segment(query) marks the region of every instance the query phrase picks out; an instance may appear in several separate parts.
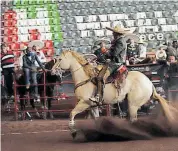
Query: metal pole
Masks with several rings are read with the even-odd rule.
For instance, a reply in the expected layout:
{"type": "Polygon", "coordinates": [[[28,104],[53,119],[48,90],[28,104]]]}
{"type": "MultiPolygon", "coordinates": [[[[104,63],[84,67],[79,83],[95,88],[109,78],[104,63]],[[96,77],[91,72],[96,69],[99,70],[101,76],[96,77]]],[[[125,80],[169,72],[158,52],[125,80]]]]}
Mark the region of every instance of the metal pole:
{"type": "Polygon", "coordinates": [[[17,121],[18,120],[17,107],[18,106],[17,101],[17,93],[16,86],[16,82],[14,74],[13,73],[13,78],[14,86],[13,84],[14,92],[14,108],[15,120],[17,121]]]}

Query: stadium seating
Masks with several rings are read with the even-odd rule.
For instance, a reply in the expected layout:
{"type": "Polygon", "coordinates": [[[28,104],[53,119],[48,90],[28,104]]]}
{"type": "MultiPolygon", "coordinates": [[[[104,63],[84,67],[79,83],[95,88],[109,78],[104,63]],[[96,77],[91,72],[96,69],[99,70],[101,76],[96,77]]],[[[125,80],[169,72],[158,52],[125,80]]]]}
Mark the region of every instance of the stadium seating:
{"type": "MultiPolygon", "coordinates": [[[[2,32],[3,36],[2,41],[9,43],[11,43],[11,47],[15,50],[19,49],[17,42],[12,42],[18,39],[18,43],[23,42],[27,42],[27,43],[31,40],[40,39],[45,42],[45,49],[49,48],[53,50],[53,47],[58,48],[61,50],[63,49],[58,47],[72,48],[78,51],[84,52],[89,51],[89,46],[91,46],[95,39],[95,38],[110,37],[112,36],[112,32],[104,29],[109,26],[114,26],[119,24],[122,26],[126,26],[133,28],[140,26],[147,26],[145,27],[157,26],[157,32],[153,33],[161,32],[166,33],[166,31],[162,32],[167,28],[175,28],[170,26],[173,25],[177,26],[178,20],[178,16],[175,16],[178,9],[178,1],[169,1],[169,3],[166,1],[108,1],[76,0],[64,0],[66,1],[58,0],[16,0],[12,1],[3,1],[1,6],[2,18],[2,32]],[[13,11],[8,9],[12,7],[13,11]],[[30,32],[30,30],[34,30],[34,32],[30,32]],[[36,30],[41,34],[39,35],[36,30]]],[[[176,32],[170,31],[167,35],[172,38],[177,38],[176,32]]],[[[145,35],[151,33],[151,30],[145,30],[145,35]]],[[[136,28],[136,32],[143,31],[139,28],[136,28]]],[[[151,46],[156,45],[152,43],[147,46],[151,46]]]]}

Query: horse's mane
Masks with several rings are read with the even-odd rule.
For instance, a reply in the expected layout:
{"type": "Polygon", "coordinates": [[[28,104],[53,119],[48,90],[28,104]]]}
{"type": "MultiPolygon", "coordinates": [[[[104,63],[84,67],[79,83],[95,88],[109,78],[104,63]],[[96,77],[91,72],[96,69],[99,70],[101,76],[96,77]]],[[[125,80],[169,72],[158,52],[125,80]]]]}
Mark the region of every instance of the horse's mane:
{"type": "Polygon", "coordinates": [[[81,65],[85,67],[83,68],[86,74],[91,77],[95,77],[93,76],[95,75],[93,66],[89,63],[88,62],[82,55],[82,54],[79,53],[75,51],[71,51],[68,50],[64,51],[63,52],[64,55],[69,52],[70,52],[81,65]]]}

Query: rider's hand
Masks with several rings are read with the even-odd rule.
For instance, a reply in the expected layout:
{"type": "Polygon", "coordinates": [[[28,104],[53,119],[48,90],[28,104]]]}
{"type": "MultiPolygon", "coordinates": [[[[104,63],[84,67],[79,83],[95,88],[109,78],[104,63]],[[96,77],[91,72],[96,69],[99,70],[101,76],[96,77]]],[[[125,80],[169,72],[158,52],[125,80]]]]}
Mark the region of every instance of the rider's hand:
{"type": "Polygon", "coordinates": [[[111,59],[106,59],[107,64],[108,63],[111,62],[111,59]]]}

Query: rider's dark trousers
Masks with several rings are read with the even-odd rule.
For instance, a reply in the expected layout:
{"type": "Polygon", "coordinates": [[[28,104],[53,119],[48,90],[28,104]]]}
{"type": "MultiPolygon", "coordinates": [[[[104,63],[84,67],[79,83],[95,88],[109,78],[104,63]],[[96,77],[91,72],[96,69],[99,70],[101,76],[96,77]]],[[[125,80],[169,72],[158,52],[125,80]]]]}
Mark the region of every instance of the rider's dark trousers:
{"type": "Polygon", "coordinates": [[[13,78],[14,68],[4,68],[3,71],[5,83],[5,87],[7,88],[8,94],[8,95],[12,96],[10,95],[13,95],[14,91],[13,90],[13,78]]]}

